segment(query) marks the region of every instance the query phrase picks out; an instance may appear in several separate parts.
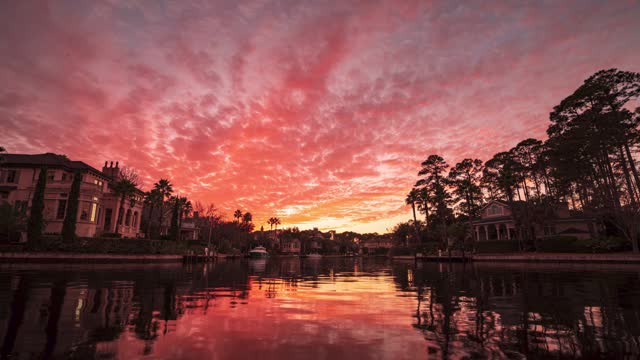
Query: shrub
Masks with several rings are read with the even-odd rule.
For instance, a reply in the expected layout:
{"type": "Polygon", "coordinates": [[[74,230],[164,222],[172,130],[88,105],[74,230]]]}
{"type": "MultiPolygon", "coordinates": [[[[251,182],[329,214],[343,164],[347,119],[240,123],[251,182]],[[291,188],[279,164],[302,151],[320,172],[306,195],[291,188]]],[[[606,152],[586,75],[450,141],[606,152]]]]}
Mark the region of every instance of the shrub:
{"type": "Polygon", "coordinates": [[[411,256],[415,255],[415,249],[411,247],[397,246],[396,247],[392,247],[388,253],[392,256],[411,256]]]}
{"type": "Polygon", "coordinates": [[[476,243],[476,251],[479,253],[510,253],[519,251],[519,245],[517,240],[494,240],[492,241],[480,241],[476,243]]]}
{"type": "Polygon", "coordinates": [[[106,238],[120,238],[123,236],[119,233],[104,233],[99,237],[106,238]]]}
{"type": "Polygon", "coordinates": [[[584,252],[588,249],[584,245],[580,243],[576,237],[568,236],[552,236],[537,240],[536,246],[536,250],[540,252],[584,252]]]}
{"type": "Polygon", "coordinates": [[[631,243],[627,240],[622,238],[616,237],[604,237],[602,238],[587,239],[581,241],[583,248],[587,249],[591,252],[597,253],[627,251],[631,249],[631,243]]]}
{"type": "Polygon", "coordinates": [[[62,240],[61,236],[44,236],[37,242],[27,242],[25,250],[30,251],[41,251],[45,252],[50,251],[82,253],[115,254],[182,254],[186,253],[189,249],[197,251],[201,250],[199,246],[189,247],[188,243],[182,242],[153,240],[137,239],[122,239],[110,237],[92,238],[78,238],[66,241],[62,240]]]}

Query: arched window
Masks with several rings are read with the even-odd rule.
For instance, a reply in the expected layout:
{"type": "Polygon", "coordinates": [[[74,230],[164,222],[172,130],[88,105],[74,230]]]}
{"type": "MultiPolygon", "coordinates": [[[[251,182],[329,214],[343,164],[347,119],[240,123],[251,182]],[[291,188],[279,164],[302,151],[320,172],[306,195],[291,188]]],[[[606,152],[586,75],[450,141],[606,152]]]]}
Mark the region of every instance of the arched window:
{"type": "Polygon", "coordinates": [[[133,213],[133,223],[132,225],[134,228],[137,227],[138,221],[138,213],[137,211],[133,213]]]}
{"type": "Polygon", "coordinates": [[[130,224],[131,218],[131,209],[128,209],[126,213],[125,224],[127,226],[131,225],[130,224]]]}

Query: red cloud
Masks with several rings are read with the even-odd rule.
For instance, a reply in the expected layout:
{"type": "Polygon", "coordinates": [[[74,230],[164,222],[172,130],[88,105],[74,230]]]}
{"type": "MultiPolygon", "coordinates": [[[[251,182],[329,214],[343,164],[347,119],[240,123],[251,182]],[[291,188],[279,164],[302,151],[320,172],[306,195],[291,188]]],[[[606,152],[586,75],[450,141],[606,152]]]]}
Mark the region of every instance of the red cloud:
{"type": "Polygon", "coordinates": [[[342,1],[326,4],[303,2],[292,6],[225,3],[214,6],[181,2],[165,8],[139,7],[126,3],[69,8],[33,0],[0,4],[0,81],[6,86],[0,90],[0,144],[13,152],[58,152],[97,166],[107,159],[138,169],[147,187],[161,177],[169,177],[181,193],[205,202],[213,202],[228,214],[236,208],[251,211],[259,225],[275,214],[287,225],[351,228],[382,231],[390,225],[380,220],[409,214],[403,196],[414,182],[419,162],[435,151],[452,163],[469,156],[487,158],[527,137],[543,137],[550,109],[590,74],[601,68],[616,67],[636,71],[640,61],[639,8],[631,2],[587,3],[516,6],[494,3],[455,5],[451,2],[353,3],[342,1]]]}

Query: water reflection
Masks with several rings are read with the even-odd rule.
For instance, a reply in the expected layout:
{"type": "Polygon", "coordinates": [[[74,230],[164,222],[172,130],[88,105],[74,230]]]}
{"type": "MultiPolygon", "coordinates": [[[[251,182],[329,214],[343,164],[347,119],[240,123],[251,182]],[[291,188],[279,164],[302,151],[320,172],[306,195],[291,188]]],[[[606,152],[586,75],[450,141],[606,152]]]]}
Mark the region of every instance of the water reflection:
{"type": "Polygon", "coordinates": [[[106,359],[245,358],[255,356],[267,359],[294,358],[331,359],[372,358],[505,358],[637,358],[640,354],[640,269],[633,266],[582,266],[401,263],[367,259],[260,259],[247,261],[225,261],[203,265],[70,265],[66,266],[4,265],[0,266],[0,358],[48,358],[106,359]]]}

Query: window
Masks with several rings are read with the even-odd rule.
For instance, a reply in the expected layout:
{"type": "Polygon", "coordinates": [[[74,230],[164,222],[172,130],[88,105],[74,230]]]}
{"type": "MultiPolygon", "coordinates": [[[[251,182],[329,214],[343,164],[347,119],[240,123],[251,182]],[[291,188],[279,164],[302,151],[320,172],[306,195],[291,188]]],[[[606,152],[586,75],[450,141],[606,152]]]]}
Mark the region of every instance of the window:
{"type": "Polygon", "coordinates": [[[130,225],[131,217],[131,211],[129,208],[126,213],[125,225],[128,226],[130,225]]]}
{"type": "Polygon", "coordinates": [[[80,219],[85,221],[89,219],[90,208],[91,204],[87,202],[82,202],[81,205],[81,212],[80,219]]]}
{"type": "Polygon", "coordinates": [[[133,227],[137,227],[138,219],[138,212],[134,212],[133,217],[133,221],[132,225],[133,227]]]}
{"type": "Polygon", "coordinates": [[[63,172],[62,174],[61,181],[63,181],[63,182],[67,181],[67,173],[63,172]]]}
{"type": "Polygon", "coordinates": [[[7,198],[8,200],[8,193],[4,192],[2,193],[0,193],[0,199],[6,200],[7,198]]]}
{"type": "Polygon", "coordinates": [[[47,181],[54,181],[55,179],[55,171],[47,171],[47,181]]]}
{"type": "Polygon", "coordinates": [[[17,183],[18,181],[18,170],[8,170],[7,174],[7,178],[6,182],[9,183],[17,183]]]}
{"type": "Polygon", "coordinates": [[[91,208],[91,216],[90,220],[91,222],[95,222],[96,221],[96,217],[97,205],[96,203],[92,203],[91,208]]]}
{"type": "Polygon", "coordinates": [[[56,219],[64,219],[66,212],[66,207],[67,201],[65,200],[60,200],[59,199],[58,204],[56,219]]]}

